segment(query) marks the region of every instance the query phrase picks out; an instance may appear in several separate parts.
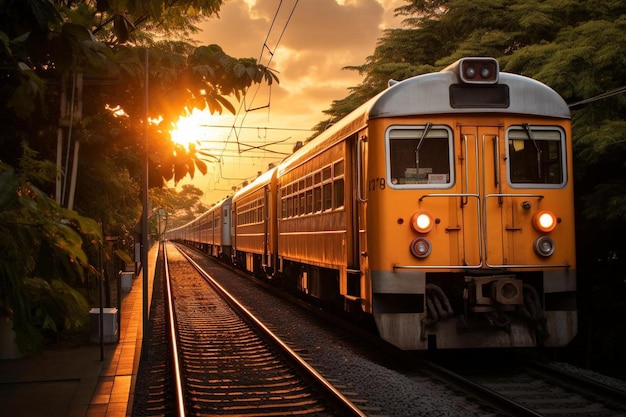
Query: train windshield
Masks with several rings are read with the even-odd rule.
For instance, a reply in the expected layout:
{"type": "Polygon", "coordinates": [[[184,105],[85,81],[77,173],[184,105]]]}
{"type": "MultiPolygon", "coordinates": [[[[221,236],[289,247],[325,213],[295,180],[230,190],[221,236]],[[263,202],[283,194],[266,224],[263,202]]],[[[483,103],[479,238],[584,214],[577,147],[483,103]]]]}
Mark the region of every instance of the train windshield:
{"type": "Polygon", "coordinates": [[[565,176],[564,133],[558,128],[552,127],[522,125],[510,128],[507,133],[508,154],[507,165],[510,183],[514,186],[561,186],[565,184],[565,176]]]}
{"type": "Polygon", "coordinates": [[[439,188],[448,188],[453,181],[452,160],[452,134],[448,128],[441,126],[433,126],[429,124],[425,126],[412,127],[406,126],[393,126],[387,132],[388,175],[391,187],[396,188],[414,188],[418,187],[439,188]]]}

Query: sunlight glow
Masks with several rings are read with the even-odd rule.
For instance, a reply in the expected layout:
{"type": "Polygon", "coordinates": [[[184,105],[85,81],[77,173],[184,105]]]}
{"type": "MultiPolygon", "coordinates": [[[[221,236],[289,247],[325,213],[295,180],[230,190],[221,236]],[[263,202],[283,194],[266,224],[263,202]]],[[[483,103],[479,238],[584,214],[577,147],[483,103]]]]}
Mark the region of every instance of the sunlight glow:
{"type": "Polygon", "coordinates": [[[121,106],[117,105],[116,107],[112,107],[108,104],[106,104],[104,109],[111,111],[114,117],[128,117],[128,115],[121,106]]]}
{"type": "Polygon", "coordinates": [[[158,126],[163,120],[163,118],[161,115],[157,118],[152,118],[148,117],[148,123],[152,125],[158,126]]]}
{"type": "Polygon", "coordinates": [[[202,110],[195,108],[192,112],[180,117],[178,121],[172,125],[171,136],[173,142],[187,147],[191,144],[200,145],[200,142],[212,139],[217,139],[220,134],[219,130],[210,128],[211,123],[215,125],[220,116],[212,115],[208,109],[202,110]]]}

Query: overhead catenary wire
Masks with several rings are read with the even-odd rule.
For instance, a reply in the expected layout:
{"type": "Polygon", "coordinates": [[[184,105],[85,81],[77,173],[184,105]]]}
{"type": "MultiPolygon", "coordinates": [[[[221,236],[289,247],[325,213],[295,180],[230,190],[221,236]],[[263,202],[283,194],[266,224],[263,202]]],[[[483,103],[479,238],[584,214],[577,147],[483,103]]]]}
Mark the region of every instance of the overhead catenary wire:
{"type": "MultiPolygon", "coordinates": [[[[270,108],[271,100],[271,85],[270,88],[270,96],[266,105],[255,108],[251,107],[260,89],[260,85],[257,85],[254,93],[250,101],[250,107],[246,106],[248,95],[248,91],[244,92],[243,98],[237,111],[232,126],[230,126],[231,132],[235,137],[239,152],[244,152],[247,150],[242,150],[240,146],[239,135],[244,123],[246,115],[251,111],[263,108],[270,108]],[[240,126],[237,128],[237,119],[241,116],[240,126]],[[243,111],[243,117],[241,115],[243,111]]],[[[283,1],[281,0],[278,5],[267,34],[262,46],[258,60],[258,62],[262,62],[263,56],[266,48],[270,56],[267,63],[265,66],[269,68],[279,44],[284,35],[298,4],[299,0],[296,0],[282,29],[276,43],[272,49],[269,49],[268,42],[281,9],[283,1]]],[[[230,133],[224,144],[224,151],[228,144],[230,137],[230,133]]]]}
{"type": "MultiPolygon", "coordinates": [[[[266,130],[270,130],[293,131],[297,131],[310,132],[315,130],[308,128],[298,128],[276,127],[272,127],[250,126],[240,126],[239,129],[247,129],[266,130]]],[[[223,128],[230,129],[234,127],[231,125],[218,125],[200,124],[200,127],[219,128],[223,128]]]]}
{"type": "Polygon", "coordinates": [[[626,92],[626,86],[624,86],[619,88],[606,92],[600,94],[593,97],[576,102],[568,105],[569,109],[580,105],[586,104],[604,99],[610,97],[621,94],[626,92]]]}

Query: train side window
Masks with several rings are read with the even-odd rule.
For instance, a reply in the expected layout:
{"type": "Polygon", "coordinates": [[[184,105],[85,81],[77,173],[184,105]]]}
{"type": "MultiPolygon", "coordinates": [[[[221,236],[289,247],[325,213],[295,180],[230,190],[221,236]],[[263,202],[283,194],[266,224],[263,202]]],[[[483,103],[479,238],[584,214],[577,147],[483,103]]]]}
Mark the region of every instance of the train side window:
{"type": "Polygon", "coordinates": [[[306,214],[311,214],[313,211],[313,191],[312,189],[308,189],[306,192],[306,214]]]}
{"type": "Polygon", "coordinates": [[[564,134],[558,127],[533,126],[513,126],[507,132],[508,155],[507,162],[507,169],[510,183],[514,186],[561,186],[565,184],[565,171],[564,134]]]}
{"type": "Polygon", "coordinates": [[[314,205],[314,212],[320,212],[322,209],[322,196],[321,187],[319,186],[314,188],[314,193],[313,197],[314,205]]]}
{"type": "Polygon", "coordinates": [[[337,162],[336,162],[333,167],[333,173],[334,177],[340,176],[344,174],[344,161],[342,160],[337,162]]]}
{"type": "Polygon", "coordinates": [[[447,188],[453,183],[453,155],[452,134],[448,127],[442,126],[417,127],[403,126],[394,126],[387,130],[387,137],[388,173],[391,188],[447,188]]]}
{"type": "Polygon", "coordinates": [[[322,171],[322,180],[324,181],[330,179],[332,175],[331,174],[331,167],[329,166],[327,167],[325,167],[322,171]]]}
{"type": "Polygon", "coordinates": [[[302,215],[306,213],[305,202],[305,193],[303,192],[299,194],[299,214],[302,215]]]}
{"type": "Polygon", "coordinates": [[[334,203],[332,207],[336,209],[344,206],[344,179],[340,178],[335,180],[333,186],[334,194],[333,201],[334,203]]]}
{"type": "Polygon", "coordinates": [[[287,219],[287,200],[288,199],[284,198],[282,200],[282,211],[281,209],[282,214],[281,218],[285,219],[286,217],[287,219]]]}
{"type": "Polygon", "coordinates": [[[332,208],[332,183],[328,182],[330,183],[325,183],[323,186],[323,210],[328,210],[332,208]]]}

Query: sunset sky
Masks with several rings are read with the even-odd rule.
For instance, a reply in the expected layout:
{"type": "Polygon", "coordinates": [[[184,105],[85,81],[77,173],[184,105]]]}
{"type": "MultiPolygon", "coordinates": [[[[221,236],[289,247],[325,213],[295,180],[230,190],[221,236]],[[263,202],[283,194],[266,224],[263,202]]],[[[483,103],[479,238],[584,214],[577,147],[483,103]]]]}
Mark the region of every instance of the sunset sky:
{"type": "MultiPolygon", "coordinates": [[[[232,100],[239,112],[234,116],[227,112],[218,117],[200,114],[186,120],[189,127],[180,129],[183,136],[201,138],[201,148],[221,158],[219,163],[210,163],[207,176],[196,175],[192,183],[204,192],[206,204],[214,203],[232,193],[232,187],[254,178],[259,171],[266,171],[269,162],[278,162],[291,151],[296,141],[303,141],[312,134],[309,130],[326,116],[321,112],[329,108],[333,100],[342,99],[348,94],[348,87],[358,85],[363,78],[355,71],[341,70],[346,66],[362,65],[373,50],[384,28],[401,27],[401,18],[394,18],[394,8],[404,4],[402,0],[225,0],[219,19],[213,18],[202,24],[202,32],[197,37],[202,44],[219,44],[228,55],[240,58],[252,57],[277,71],[280,85],[252,87],[242,103],[232,100]]],[[[179,185],[190,182],[184,179],[179,185]]]]}

